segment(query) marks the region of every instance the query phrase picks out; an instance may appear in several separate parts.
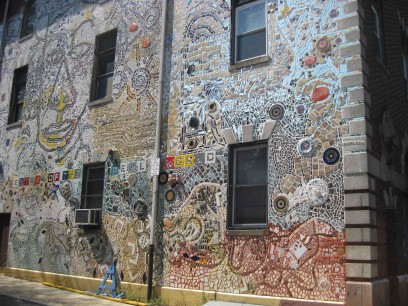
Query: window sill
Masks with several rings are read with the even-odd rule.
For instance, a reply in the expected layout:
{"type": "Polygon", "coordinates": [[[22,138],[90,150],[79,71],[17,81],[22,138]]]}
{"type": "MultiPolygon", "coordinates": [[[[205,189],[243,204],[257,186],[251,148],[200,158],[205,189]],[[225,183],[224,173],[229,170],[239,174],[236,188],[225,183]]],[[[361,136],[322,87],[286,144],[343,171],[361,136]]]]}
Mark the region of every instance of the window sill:
{"type": "Polygon", "coordinates": [[[262,229],[227,229],[226,234],[228,236],[239,236],[243,235],[250,236],[264,236],[269,234],[269,232],[268,228],[264,228],[262,229]]]}
{"type": "Polygon", "coordinates": [[[256,57],[253,58],[240,61],[234,64],[229,66],[229,71],[235,70],[238,69],[245,67],[256,65],[270,61],[271,59],[269,55],[264,55],[256,57]]]}
{"type": "Polygon", "coordinates": [[[32,38],[33,36],[33,34],[28,34],[30,35],[27,35],[23,37],[21,37],[18,41],[18,43],[22,43],[32,38]]]}
{"type": "Polygon", "coordinates": [[[9,130],[17,128],[21,128],[22,126],[22,122],[21,120],[16,122],[11,123],[6,126],[6,130],[9,130]]]}
{"type": "Polygon", "coordinates": [[[113,102],[113,100],[112,96],[108,96],[101,99],[92,101],[88,103],[88,106],[91,107],[98,107],[103,105],[106,104],[113,102]]]}

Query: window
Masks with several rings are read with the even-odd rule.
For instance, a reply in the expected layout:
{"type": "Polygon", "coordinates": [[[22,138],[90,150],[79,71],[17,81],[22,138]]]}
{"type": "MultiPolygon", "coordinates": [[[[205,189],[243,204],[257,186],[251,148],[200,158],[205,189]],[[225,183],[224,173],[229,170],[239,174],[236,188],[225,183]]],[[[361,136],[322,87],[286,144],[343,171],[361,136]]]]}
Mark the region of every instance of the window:
{"type": "Polygon", "coordinates": [[[267,153],[268,149],[266,141],[259,143],[254,143],[230,146],[229,167],[229,182],[228,195],[229,199],[228,216],[228,228],[264,228],[267,224],[267,210],[268,164],[267,153]]]}
{"type": "Polygon", "coordinates": [[[91,94],[91,101],[99,100],[105,97],[110,97],[112,93],[113,76],[115,56],[116,42],[117,31],[116,29],[98,36],[97,36],[96,40],[95,57],[94,74],[92,87],[91,94]]]}
{"type": "Polygon", "coordinates": [[[406,96],[408,96],[408,57],[407,53],[404,53],[402,57],[403,63],[403,71],[404,75],[405,89],[406,96]]]}
{"type": "Polygon", "coordinates": [[[234,32],[234,55],[235,53],[234,61],[237,62],[266,54],[266,46],[267,48],[266,40],[267,34],[266,27],[267,13],[265,0],[258,1],[250,0],[233,0],[234,8],[233,6],[234,32]]]}
{"type": "Polygon", "coordinates": [[[24,12],[22,24],[21,29],[20,38],[26,37],[27,36],[33,34],[34,30],[35,16],[36,11],[35,13],[36,8],[35,4],[35,0],[28,0],[25,5],[24,8],[24,12]]]}
{"type": "Polygon", "coordinates": [[[23,108],[25,96],[27,78],[28,70],[28,66],[25,66],[15,70],[14,75],[12,90],[10,105],[9,115],[8,122],[10,124],[21,121],[23,113],[23,108]]]}
{"type": "Polygon", "coordinates": [[[382,30],[382,22],[381,18],[380,13],[381,4],[380,1],[376,1],[377,5],[372,7],[373,12],[374,16],[374,31],[375,49],[376,55],[379,61],[383,63],[385,62],[384,46],[382,30]]]}
{"type": "Polygon", "coordinates": [[[82,191],[81,202],[81,208],[86,209],[101,209],[103,202],[104,179],[105,171],[105,163],[99,163],[97,164],[93,164],[85,165],[83,171],[82,191]]]}

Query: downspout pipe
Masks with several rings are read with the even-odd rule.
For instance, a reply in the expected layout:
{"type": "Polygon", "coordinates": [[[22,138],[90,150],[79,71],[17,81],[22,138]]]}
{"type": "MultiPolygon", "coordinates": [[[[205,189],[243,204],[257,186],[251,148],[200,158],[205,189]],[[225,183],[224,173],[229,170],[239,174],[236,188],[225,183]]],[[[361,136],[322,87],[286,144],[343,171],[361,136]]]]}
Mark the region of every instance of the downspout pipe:
{"type": "Polygon", "coordinates": [[[8,33],[7,24],[8,12],[9,8],[10,0],[7,0],[3,18],[3,29],[1,41],[0,56],[0,61],[1,63],[4,54],[4,50],[5,46],[7,31],[8,33]]]}
{"type": "MultiPolygon", "coordinates": [[[[166,34],[167,12],[167,0],[163,0],[162,7],[161,41],[159,73],[159,82],[157,106],[156,123],[155,148],[154,159],[160,158],[160,149],[162,113],[164,80],[165,56],[165,40],[166,34]]],[[[153,290],[153,265],[155,245],[155,234],[158,205],[159,188],[158,187],[158,177],[156,174],[153,178],[152,210],[151,213],[150,238],[149,249],[148,283],[147,299],[151,301],[153,290]]]]}

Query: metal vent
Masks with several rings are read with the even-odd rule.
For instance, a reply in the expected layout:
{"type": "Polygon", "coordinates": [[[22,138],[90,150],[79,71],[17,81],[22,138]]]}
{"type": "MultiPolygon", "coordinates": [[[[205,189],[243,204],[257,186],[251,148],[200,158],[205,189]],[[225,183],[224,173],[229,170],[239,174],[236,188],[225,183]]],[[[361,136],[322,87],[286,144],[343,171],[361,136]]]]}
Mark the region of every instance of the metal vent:
{"type": "Polygon", "coordinates": [[[77,209],[75,212],[75,223],[80,224],[84,224],[88,223],[89,211],[90,210],[84,209],[77,209]]]}
{"type": "Polygon", "coordinates": [[[75,211],[75,223],[78,225],[98,225],[101,223],[102,215],[102,210],[100,209],[78,209],[76,210],[75,211]]]}

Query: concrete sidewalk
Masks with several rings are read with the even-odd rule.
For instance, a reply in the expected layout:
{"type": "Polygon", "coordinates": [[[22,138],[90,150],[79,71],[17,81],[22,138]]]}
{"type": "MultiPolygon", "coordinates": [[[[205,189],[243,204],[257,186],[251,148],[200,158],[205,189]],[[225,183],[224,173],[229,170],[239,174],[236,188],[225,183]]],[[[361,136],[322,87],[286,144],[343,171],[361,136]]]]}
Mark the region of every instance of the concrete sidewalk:
{"type": "MultiPolygon", "coordinates": [[[[0,295],[17,298],[21,300],[39,304],[41,305],[66,306],[66,305],[75,306],[79,305],[88,306],[98,305],[122,306],[126,304],[116,302],[72,292],[70,291],[54,288],[43,285],[40,283],[33,282],[0,275],[0,295]]],[[[6,306],[12,306],[11,304],[6,306]]]]}

